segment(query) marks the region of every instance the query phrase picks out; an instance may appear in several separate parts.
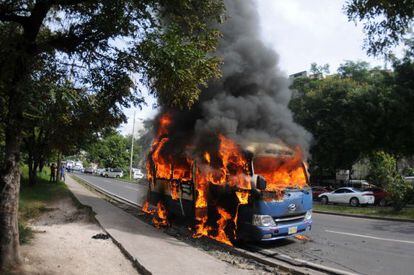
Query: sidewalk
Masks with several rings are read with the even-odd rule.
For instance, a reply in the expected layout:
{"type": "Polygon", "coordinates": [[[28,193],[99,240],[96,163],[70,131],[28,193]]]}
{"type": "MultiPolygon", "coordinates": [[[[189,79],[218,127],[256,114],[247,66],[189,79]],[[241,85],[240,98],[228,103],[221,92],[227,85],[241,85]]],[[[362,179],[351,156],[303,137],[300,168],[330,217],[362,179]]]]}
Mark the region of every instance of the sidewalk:
{"type": "Polygon", "coordinates": [[[96,219],[107,233],[126,251],[141,268],[141,273],[164,274],[243,274],[248,272],[238,269],[176,239],[167,235],[107,202],[94,193],[79,184],[68,175],[65,183],[82,205],[90,206],[96,214],[96,219]]]}

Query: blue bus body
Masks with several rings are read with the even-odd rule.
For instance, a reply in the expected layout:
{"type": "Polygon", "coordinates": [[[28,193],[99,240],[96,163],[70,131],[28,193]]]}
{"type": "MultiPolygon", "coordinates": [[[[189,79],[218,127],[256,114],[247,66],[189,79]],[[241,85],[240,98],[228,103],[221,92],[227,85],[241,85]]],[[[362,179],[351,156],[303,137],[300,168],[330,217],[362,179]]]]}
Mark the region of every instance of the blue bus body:
{"type": "MultiPolygon", "coordinates": [[[[311,230],[312,224],[312,193],[310,188],[285,190],[283,198],[276,200],[267,200],[265,194],[269,195],[270,192],[255,192],[250,196],[249,203],[244,205],[240,205],[238,210],[237,225],[237,238],[242,240],[261,241],[269,241],[288,237],[304,233],[311,230]],[[265,218],[268,221],[272,220],[274,222],[262,223],[257,223],[257,217],[265,218]]],[[[180,186],[182,197],[178,200],[173,200],[170,195],[168,180],[155,180],[156,184],[150,187],[150,204],[156,206],[158,201],[162,200],[166,206],[170,214],[187,218],[194,219],[195,215],[194,198],[194,190],[192,182],[176,182],[180,186]],[[160,189],[156,186],[165,187],[160,189]]]]}
{"type": "Polygon", "coordinates": [[[243,240],[264,241],[269,241],[284,238],[298,234],[304,233],[311,230],[312,222],[312,192],[307,188],[302,190],[286,190],[283,199],[279,201],[272,201],[268,202],[260,198],[255,199],[251,205],[247,205],[239,209],[238,218],[239,222],[238,229],[238,237],[243,240]],[[273,220],[275,224],[264,225],[254,224],[254,216],[267,216],[273,220]]]}

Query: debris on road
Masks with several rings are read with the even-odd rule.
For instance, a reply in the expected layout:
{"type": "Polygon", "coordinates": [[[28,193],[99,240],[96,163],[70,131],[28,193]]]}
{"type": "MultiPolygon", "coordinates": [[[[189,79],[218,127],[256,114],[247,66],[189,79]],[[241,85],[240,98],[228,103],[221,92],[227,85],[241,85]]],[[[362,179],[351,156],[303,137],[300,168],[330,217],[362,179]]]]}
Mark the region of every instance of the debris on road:
{"type": "Polygon", "coordinates": [[[109,235],[107,234],[106,234],[101,233],[97,234],[91,237],[94,239],[100,239],[104,240],[109,239],[109,235]]]}

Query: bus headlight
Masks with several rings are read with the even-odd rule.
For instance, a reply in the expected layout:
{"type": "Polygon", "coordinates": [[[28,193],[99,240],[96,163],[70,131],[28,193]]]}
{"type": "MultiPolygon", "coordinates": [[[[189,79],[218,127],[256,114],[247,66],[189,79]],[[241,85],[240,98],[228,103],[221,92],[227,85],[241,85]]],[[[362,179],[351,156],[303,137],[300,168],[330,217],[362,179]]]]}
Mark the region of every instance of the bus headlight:
{"type": "Polygon", "coordinates": [[[305,220],[310,220],[312,217],[312,210],[308,210],[305,215],[305,220]]]}
{"type": "Polygon", "coordinates": [[[253,215],[253,222],[252,220],[253,225],[257,226],[268,227],[272,226],[276,226],[275,222],[271,216],[267,215],[253,215]]]}

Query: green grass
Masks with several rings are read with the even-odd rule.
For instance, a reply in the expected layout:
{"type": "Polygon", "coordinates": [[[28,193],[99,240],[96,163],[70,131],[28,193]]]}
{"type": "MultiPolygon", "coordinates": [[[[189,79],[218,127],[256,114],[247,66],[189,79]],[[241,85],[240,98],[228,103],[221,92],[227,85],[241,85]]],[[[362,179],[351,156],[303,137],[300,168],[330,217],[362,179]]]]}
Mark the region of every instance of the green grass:
{"type": "Polygon", "coordinates": [[[123,177],[121,178],[115,178],[118,180],[127,182],[131,183],[135,183],[136,185],[137,181],[138,180],[130,179],[129,177],[129,173],[125,173],[123,177]]]}
{"type": "Polygon", "coordinates": [[[314,204],[313,209],[317,211],[323,211],[339,213],[350,214],[365,215],[375,217],[384,217],[391,218],[406,219],[410,219],[414,220],[414,208],[405,208],[401,211],[397,212],[390,207],[356,207],[337,205],[324,205],[314,204]]]}
{"type": "Polygon", "coordinates": [[[33,233],[27,224],[30,219],[34,219],[40,216],[41,214],[50,210],[47,205],[51,202],[58,200],[64,197],[71,196],[71,193],[63,182],[51,183],[49,182],[50,170],[46,167],[43,172],[38,174],[37,183],[33,186],[29,186],[28,181],[28,169],[25,165],[22,169],[22,176],[19,205],[19,219],[20,241],[22,243],[27,243],[33,235],[33,233]]]}

